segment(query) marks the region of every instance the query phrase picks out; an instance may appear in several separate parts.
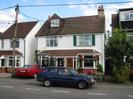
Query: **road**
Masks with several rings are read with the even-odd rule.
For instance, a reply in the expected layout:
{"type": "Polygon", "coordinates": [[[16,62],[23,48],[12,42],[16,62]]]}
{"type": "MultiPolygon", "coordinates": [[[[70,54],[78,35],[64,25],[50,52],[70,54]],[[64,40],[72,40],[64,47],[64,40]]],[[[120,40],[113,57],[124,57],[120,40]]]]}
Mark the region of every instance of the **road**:
{"type": "Polygon", "coordinates": [[[96,85],[89,89],[82,90],[71,87],[69,87],[53,86],[48,88],[44,87],[42,83],[37,81],[34,79],[25,79],[27,78],[22,79],[18,78],[4,77],[0,77],[0,99],[77,99],[75,98],[80,99],[133,99],[133,85],[121,85],[117,84],[103,83],[97,83],[96,85]]]}

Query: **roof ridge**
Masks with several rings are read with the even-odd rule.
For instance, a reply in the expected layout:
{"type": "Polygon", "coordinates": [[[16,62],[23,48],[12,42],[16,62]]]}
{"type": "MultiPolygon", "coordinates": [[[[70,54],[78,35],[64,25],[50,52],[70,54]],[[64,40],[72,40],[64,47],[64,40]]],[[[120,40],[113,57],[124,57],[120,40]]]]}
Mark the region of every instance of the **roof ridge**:
{"type": "Polygon", "coordinates": [[[69,19],[73,18],[73,19],[77,18],[81,18],[90,17],[98,17],[98,15],[93,15],[91,16],[79,16],[71,17],[61,18],[64,19],[69,19]]]}

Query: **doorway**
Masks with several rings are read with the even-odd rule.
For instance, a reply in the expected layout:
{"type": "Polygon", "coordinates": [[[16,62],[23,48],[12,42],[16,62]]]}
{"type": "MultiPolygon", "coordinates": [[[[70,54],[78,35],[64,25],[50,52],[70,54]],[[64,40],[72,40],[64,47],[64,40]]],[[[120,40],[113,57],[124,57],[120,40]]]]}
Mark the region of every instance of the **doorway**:
{"type": "Polygon", "coordinates": [[[73,58],[67,58],[67,67],[73,68],[73,58]]]}
{"type": "Polygon", "coordinates": [[[64,67],[64,58],[58,58],[58,66],[60,67],[64,67]]]}

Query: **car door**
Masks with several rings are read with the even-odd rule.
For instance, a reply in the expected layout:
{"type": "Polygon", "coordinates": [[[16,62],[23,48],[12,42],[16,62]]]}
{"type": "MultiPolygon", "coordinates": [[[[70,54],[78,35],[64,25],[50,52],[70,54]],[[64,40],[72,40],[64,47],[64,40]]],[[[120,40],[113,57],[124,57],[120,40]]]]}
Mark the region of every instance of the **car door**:
{"type": "Polygon", "coordinates": [[[74,83],[74,77],[69,69],[65,68],[61,68],[59,69],[58,70],[58,75],[56,79],[57,82],[55,82],[61,85],[73,85],[74,83]]]}
{"type": "Polygon", "coordinates": [[[49,79],[54,83],[55,83],[58,76],[57,71],[57,69],[55,68],[49,68],[48,71],[47,78],[49,79]]]}

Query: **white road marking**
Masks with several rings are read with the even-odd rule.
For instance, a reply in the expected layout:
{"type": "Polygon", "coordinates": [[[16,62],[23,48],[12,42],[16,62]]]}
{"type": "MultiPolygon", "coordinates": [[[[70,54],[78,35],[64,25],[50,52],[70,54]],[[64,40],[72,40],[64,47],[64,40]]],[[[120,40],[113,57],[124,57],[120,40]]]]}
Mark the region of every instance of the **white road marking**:
{"type": "Polygon", "coordinates": [[[40,89],[34,88],[24,88],[27,90],[31,90],[40,91],[40,89]]]}
{"type": "Polygon", "coordinates": [[[128,97],[133,98],[133,95],[128,95],[128,97]]]}
{"type": "Polygon", "coordinates": [[[101,93],[86,93],[89,95],[96,95],[103,96],[107,96],[107,94],[101,93]]]}
{"type": "Polygon", "coordinates": [[[129,88],[127,89],[133,89],[133,87],[129,86],[120,86],[112,85],[108,85],[104,84],[106,85],[98,85],[96,86],[108,87],[121,88],[127,88],[125,89],[129,88]]]}
{"type": "Polygon", "coordinates": [[[13,86],[0,86],[0,87],[7,88],[13,88],[13,86]]]}
{"type": "Polygon", "coordinates": [[[70,91],[66,91],[60,90],[53,90],[53,92],[58,93],[70,93],[70,91]]]}

